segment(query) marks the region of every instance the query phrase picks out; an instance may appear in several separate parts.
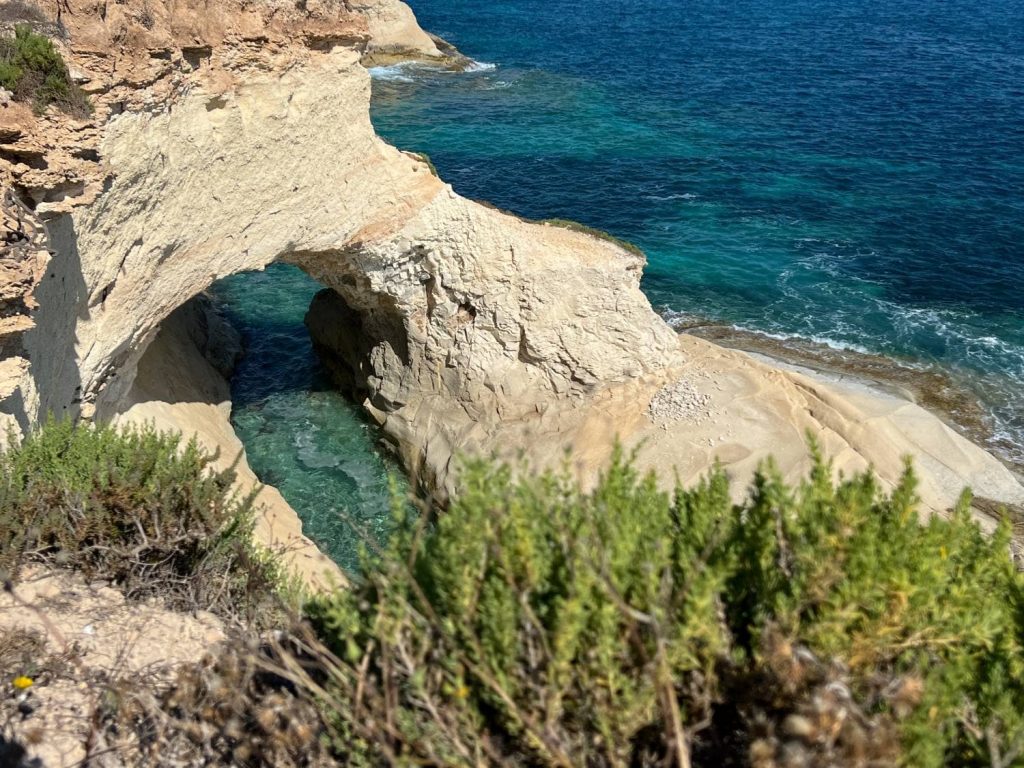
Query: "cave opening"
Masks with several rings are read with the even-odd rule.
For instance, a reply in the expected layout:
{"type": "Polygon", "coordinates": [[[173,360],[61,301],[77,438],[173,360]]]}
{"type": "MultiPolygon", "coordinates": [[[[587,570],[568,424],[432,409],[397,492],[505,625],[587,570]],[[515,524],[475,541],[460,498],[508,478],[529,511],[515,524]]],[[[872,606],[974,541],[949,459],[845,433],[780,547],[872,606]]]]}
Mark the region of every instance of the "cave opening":
{"type": "Polygon", "coordinates": [[[304,533],[316,542],[320,549],[351,573],[358,569],[361,546],[367,538],[382,543],[391,529],[393,492],[406,493],[409,486],[399,464],[382,447],[380,428],[367,418],[361,405],[340,393],[315,351],[303,319],[312,301],[324,286],[295,266],[275,262],[264,271],[246,272],[220,279],[207,291],[216,309],[240,335],[240,351],[230,372],[231,422],[246,451],[250,466],[262,482],[276,486],[302,520],[304,533]]]}

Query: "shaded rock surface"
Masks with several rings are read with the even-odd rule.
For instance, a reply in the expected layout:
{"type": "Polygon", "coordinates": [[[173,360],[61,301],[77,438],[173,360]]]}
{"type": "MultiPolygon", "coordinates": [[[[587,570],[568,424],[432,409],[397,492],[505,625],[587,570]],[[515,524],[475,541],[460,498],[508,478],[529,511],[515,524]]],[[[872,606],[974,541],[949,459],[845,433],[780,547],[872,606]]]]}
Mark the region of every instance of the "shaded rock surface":
{"type": "Polygon", "coordinates": [[[345,577],[335,563],[328,558],[303,534],[300,520],[275,487],[261,484],[248,465],[245,452],[230,423],[231,401],[227,378],[241,353],[240,340],[236,332],[216,311],[208,298],[201,294],[180,307],[163,323],[157,336],[140,361],[136,378],[116,420],[125,424],[152,424],[162,431],[179,431],[194,437],[209,454],[217,456],[212,465],[219,470],[233,468],[236,474],[235,489],[240,495],[256,491],[255,503],[261,512],[256,521],[256,536],[261,543],[277,553],[291,572],[301,578],[307,586],[326,589],[347,583],[345,577]]]}

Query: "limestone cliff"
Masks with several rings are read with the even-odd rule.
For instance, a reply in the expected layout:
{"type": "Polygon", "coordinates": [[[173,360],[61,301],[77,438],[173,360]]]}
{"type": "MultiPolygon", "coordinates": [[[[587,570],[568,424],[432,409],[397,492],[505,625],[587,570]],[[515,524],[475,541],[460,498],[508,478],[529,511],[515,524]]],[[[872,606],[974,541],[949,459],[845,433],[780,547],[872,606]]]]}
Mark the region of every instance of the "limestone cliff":
{"type": "MultiPolygon", "coordinates": [[[[95,411],[93,400],[82,395],[78,358],[91,343],[85,333],[78,340],[76,324],[96,316],[95,300],[116,278],[106,278],[113,257],[122,265],[113,275],[134,261],[107,253],[84,265],[67,227],[117,181],[120,170],[104,156],[103,136],[119,115],[170,111],[182,96],[196,88],[212,98],[257,72],[269,77],[337,48],[361,57],[380,55],[431,59],[451,65],[454,53],[420,30],[407,6],[397,0],[369,0],[358,5],[342,0],[307,0],[303,2],[230,0],[212,5],[196,0],[131,0],[115,3],[92,0],[63,0],[59,3],[1,3],[0,34],[11,34],[16,23],[26,23],[55,42],[69,64],[71,76],[91,98],[92,115],[74,117],[52,109],[40,115],[0,94],[0,182],[3,188],[4,237],[0,247],[0,406],[4,418],[3,436],[11,426],[24,429],[48,413],[89,416],[95,411]]],[[[143,381],[118,391],[122,399],[104,415],[146,420],[199,435],[211,450],[220,449],[222,462],[237,464],[243,489],[256,483],[228,421],[230,406],[225,385],[190,345],[189,335],[168,329],[150,352],[143,381]],[[192,370],[170,367],[169,359],[190,364],[192,370]],[[174,348],[174,340],[189,339],[185,348],[174,348]]],[[[293,564],[311,581],[340,576],[304,537],[296,515],[273,488],[261,491],[265,515],[260,531],[267,543],[288,547],[293,564]]],[[[156,336],[153,326],[145,339],[129,338],[133,363],[156,336]]],[[[179,298],[204,282],[186,280],[179,298]]],[[[160,207],[156,197],[148,205],[160,207]]]]}
{"type": "Polygon", "coordinates": [[[57,3],[2,2],[0,34],[11,34],[16,24],[25,24],[52,39],[69,63],[71,77],[91,99],[92,115],[67,115],[53,108],[39,115],[27,106],[0,96],[0,183],[4,190],[4,230],[0,253],[0,336],[4,361],[0,369],[0,402],[15,395],[17,377],[29,364],[20,350],[24,333],[32,324],[35,286],[45,272],[47,258],[41,223],[92,203],[118,172],[103,160],[100,145],[104,128],[118,113],[168,109],[178,96],[199,81],[209,83],[213,91],[229,89],[234,79],[253,69],[279,70],[307,50],[329,50],[338,45],[368,55],[415,57],[450,62],[453,54],[439,51],[435,40],[419,29],[409,8],[397,0],[371,0],[357,4],[341,0],[309,0],[299,3],[282,0],[229,0],[212,5],[198,0],[132,0],[112,4],[102,0],[63,0],[57,3]]]}
{"type": "MultiPolygon", "coordinates": [[[[442,497],[455,486],[454,459],[461,453],[524,454],[535,466],[559,463],[568,448],[584,477],[592,477],[608,458],[615,436],[637,449],[640,463],[690,480],[718,458],[737,475],[748,475],[769,453],[777,455],[783,473],[792,478],[806,468],[805,432],[812,432],[845,471],[875,465],[886,482],[896,479],[902,454],[915,455],[923,471],[922,497],[931,509],[946,509],[966,483],[995,500],[1024,503],[1024,490],[1002,465],[913,403],[783,370],[675,333],[653,312],[638,286],[644,259],[614,243],[557,226],[526,222],[460,197],[420,160],[377,139],[369,119],[370,81],[361,61],[372,55],[422,55],[438,59],[439,48],[413,24],[407,8],[396,2],[293,4],[273,2],[226,4],[209,13],[197,2],[150,4],[149,22],[132,1],[104,11],[83,2],[70,29],[69,54],[96,95],[96,114],[89,123],[95,157],[68,171],[76,181],[63,192],[7,161],[4,179],[46,217],[53,259],[36,291],[35,328],[23,334],[29,368],[5,406],[25,426],[47,411],[98,418],[162,416],[164,423],[199,432],[238,453],[221,393],[207,398],[209,408],[191,408],[187,395],[166,403],[151,375],[172,356],[182,333],[164,329],[175,311],[219,278],[285,259],[327,285],[307,318],[314,338],[345,387],[361,398],[420,485],[442,497]]],[[[56,157],[64,145],[53,139],[42,154],[56,157]]],[[[68,121],[51,114],[44,119],[68,128],[68,121]]],[[[181,364],[179,376],[204,366],[181,364]]]]}

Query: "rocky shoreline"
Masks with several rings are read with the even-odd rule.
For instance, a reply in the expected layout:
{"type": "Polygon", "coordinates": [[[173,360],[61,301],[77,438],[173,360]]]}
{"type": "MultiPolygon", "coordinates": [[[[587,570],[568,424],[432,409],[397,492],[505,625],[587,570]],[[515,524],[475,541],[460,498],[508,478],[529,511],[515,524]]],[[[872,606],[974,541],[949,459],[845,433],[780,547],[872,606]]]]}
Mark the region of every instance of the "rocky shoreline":
{"type": "Polygon", "coordinates": [[[1020,447],[1000,438],[991,417],[968,382],[936,367],[921,363],[851,350],[839,349],[799,337],[779,338],[767,334],[708,321],[694,321],[683,325],[673,324],[680,332],[698,337],[722,346],[746,352],[784,366],[789,366],[830,377],[851,377],[888,393],[920,405],[936,415],[966,438],[989,449],[1019,476],[1024,475],[1024,458],[1020,454],[1020,447]]]}
{"type": "MultiPolygon", "coordinates": [[[[993,428],[991,418],[967,386],[944,372],[931,368],[924,368],[881,356],[835,349],[803,339],[778,340],[767,335],[723,325],[707,323],[680,331],[749,355],[757,361],[813,379],[827,385],[858,392],[885,400],[901,401],[921,407],[963,438],[989,451],[1007,467],[1019,483],[1024,479],[1024,464],[1017,455],[1001,444],[993,428]]],[[[1024,537],[1024,506],[1019,502],[1000,502],[980,496],[975,496],[975,509],[992,520],[999,520],[1005,512],[1024,537]]]]}

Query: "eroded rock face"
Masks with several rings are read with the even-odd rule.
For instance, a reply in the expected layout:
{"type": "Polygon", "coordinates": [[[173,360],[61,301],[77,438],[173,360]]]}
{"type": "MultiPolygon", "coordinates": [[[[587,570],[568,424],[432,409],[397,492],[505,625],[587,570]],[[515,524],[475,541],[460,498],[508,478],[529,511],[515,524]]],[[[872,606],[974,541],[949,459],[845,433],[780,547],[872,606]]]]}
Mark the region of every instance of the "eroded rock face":
{"type": "Polygon", "coordinates": [[[0,403],[12,395],[29,365],[24,348],[24,334],[35,326],[31,315],[38,307],[34,294],[35,288],[44,275],[50,259],[47,236],[39,218],[8,189],[0,203],[0,213],[3,225],[0,243],[0,403]]]}
{"type": "MultiPolygon", "coordinates": [[[[0,108],[0,182],[15,189],[43,215],[61,214],[94,200],[111,178],[112,169],[101,163],[100,143],[103,128],[112,116],[128,111],[163,109],[199,77],[228,87],[232,78],[250,68],[285,67],[290,57],[307,49],[325,50],[338,45],[365,51],[371,49],[371,29],[390,38],[389,46],[403,40],[408,55],[438,56],[436,46],[421,30],[407,30],[407,20],[392,6],[403,6],[396,0],[369,0],[356,10],[343,0],[312,0],[299,4],[291,0],[225,0],[213,4],[199,0],[125,0],[113,4],[100,0],[65,0],[49,2],[22,3],[24,21],[52,40],[68,62],[72,78],[90,98],[92,114],[68,115],[53,108],[38,116],[24,105],[12,104],[0,108]]],[[[0,32],[10,34],[14,21],[0,24],[0,32]]]]}
{"type": "MultiPolygon", "coordinates": [[[[0,34],[9,35],[22,22],[50,38],[68,63],[70,75],[89,97],[92,114],[67,114],[53,107],[41,114],[0,94],[0,187],[3,193],[4,236],[0,246],[0,399],[6,412],[18,414],[21,427],[27,426],[34,411],[74,412],[82,396],[74,387],[55,396],[34,391],[34,378],[22,379],[30,363],[21,350],[26,332],[33,327],[37,287],[45,274],[50,255],[40,233],[48,220],[57,236],[67,238],[63,216],[92,203],[113,182],[118,170],[104,159],[100,142],[111,119],[119,114],[168,110],[183,93],[199,85],[213,94],[225,91],[251,71],[282,72],[310,53],[342,47],[368,55],[378,51],[430,59],[441,56],[434,41],[416,26],[410,10],[398,0],[366,0],[355,7],[344,0],[256,0],[228,0],[212,4],[198,0],[63,0],[59,3],[28,0],[5,8],[0,34]]],[[[59,284],[42,287],[44,300],[65,307],[78,306],[85,283],[66,262],[76,256],[65,244],[61,250],[67,254],[50,277],[59,284]]],[[[51,359],[71,352],[66,340],[57,337],[39,376],[65,375],[70,360],[51,359]]],[[[47,334],[62,330],[43,318],[47,334]]]]}
{"type": "Polygon", "coordinates": [[[77,398],[89,414],[97,407],[101,414],[113,412],[131,385],[134,364],[167,314],[220,277],[261,267],[299,248],[311,254],[336,250],[366,228],[392,229],[393,221],[444,188],[420,164],[376,140],[366,114],[353,109],[369,99],[369,83],[355,52],[313,54],[309,65],[286,72],[252,76],[247,83],[227,92],[211,93],[198,86],[166,112],[127,114],[111,120],[103,150],[116,175],[107,193],[94,203],[50,223],[51,246],[58,254],[40,291],[38,349],[62,344],[66,354],[34,370],[43,410],[67,409],[77,398]],[[328,189],[349,191],[341,198],[324,193],[328,189]],[[328,164],[312,160],[314,156],[334,159],[328,164]],[[378,182],[390,176],[393,185],[378,182]]]}
{"type": "MultiPolygon", "coordinates": [[[[144,179],[151,169],[142,164],[129,169],[105,157],[104,139],[114,118],[133,115],[142,120],[171,111],[184,96],[198,92],[192,103],[200,114],[209,113],[210,141],[246,140],[246,132],[215,125],[225,114],[218,99],[251,77],[278,80],[290,70],[339,48],[347,53],[345,68],[352,68],[351,59],[380,52],[393,56],[438,59],[437,43],[416,26],[410,10],[398,0],[364,0],[357,8],[345,0],[228,0],[212,4],[198,0],[63,0],[59,3],[29,1],[6,8],[0,34],[12,34],[15,23],[25,22],[54,41],[68,63],[71,77],[89,97],[93,113],[76,117],[51,108],[42,116],[0,94],[0,185],[4,194],[4,237],[0,250],[0,444],[11,430],[26,429],[49,413],[76,417],[95,415],[98,401],[107,405],[100,415],[158,422],[161,427],[199,433],[206,447],[241,460],[238,469],[243,492],[257,484],[228,421],[230,402],[207,397],[218,387],[186,334],[170,333],[152,348],[147,371],[164,371],[158,391],[151,386],[156,374],[134,387],[135,366],[156,336],[156,323],[217,275],[200,263],[188,268],[171,256],[185,238],[175,237],[157,253],[144,249],[172,229],[171,218],[189,209],[189,202],[160,216],[160,184],[182,173],[193,204],[213,188],[217,164],[237,161],[240,145],[231,158],[199,153],[170,156],[170,170],[144,190],[157,196],[104,205],[101,212],[147,213],[137,222],[158,227],[156,238],[141,237],[133,226],[130,241],[92,239],[83,255],[76,220],[109,189],[125,189],[118,177],[124,169],[144,179]],[[115,302],[136,291],[121,312],[103,312],[117,282],[132,270],[127,290],[118,290],[115,302]],[[199,371],[172,369],[170,361],[188,360],[197,357],[199,371]],[[56,245],[54,261],[42,231],[45,222],[56,245]],[[150,291],[143,283],[157,272],[163,277],[150,291]],[[199,160],[200,166],[187,170],[189,160],[199,160]]],[[[265,486],[260,493],[264,511],[258,531],[265,544],[282,545],[308,583],[338,582],[341,574],[301,534],[299,519],[276,490],[265,486]]],[[[223,256],[222,274],[267,263],[263,251],[251,258],[228,246],[223,256]]],[[[258,106],[259,97],[232,112],[236,120],[274,120],[258,106]]],[[[142,140],[144,162],[167,167],[169,158],[142,140]]],[[[365,113],[354,137],[365,143],[372,135],[365,113]]],[[[369,95],[365,76],[353,85],[364,108],[369,95]]],[[[211,227],[231,238],[231,211],[220,210],[229,219],[211,227]]],[[[334,84],[323,79],[314,98],[322,100],[334,84]]],[[[171,121],[185,141],[189,134],[180,121],[171,121]]],[[[272,178],[275,197],[289,190],[272,178]]],[[[340,87],[343,103],[351,107],[352,96],[340,87]]],[[[442,60],[448,64],[453,54],[446,47],[442,60]]],[[[317,141],[306,127],[305,141],[317,141]]],[[[288,83],[277,90],[287,95],[288,83]]]]}
{"type": "Polygon", "coordinates": [[[365,63],[374,63],[399,60],[408,57],[446,59],[449,52],[438,47],[438,41],[421,29],[412,11],[405,3],[398,0],[357,0],[349,3],[352,10],[362,15],[366,22],[369,39],[366,49],[365,63]]]}
{"type": "Polygon", "coordinates": [[[543,431],[571,441],[564,420],[608,388],[662,371],[680,360],[676,335],[654,314],[638,286],[643,259],[611,243],[556,227],[525,222],[463,199],[446,190],[433,198],[390,237],[357,241],[338,258],[289,257],[332,289],[317,296],[306,324],[338,378],[366,397],[366,406],[392,438],[406,466],[432,491],[450,490],[450,460],[457,454],[487,454],[502,446],[514,451],[531,445],[522,435],[543,431]],[[522,433],[506,441],[511,429],[522,433]]]}

